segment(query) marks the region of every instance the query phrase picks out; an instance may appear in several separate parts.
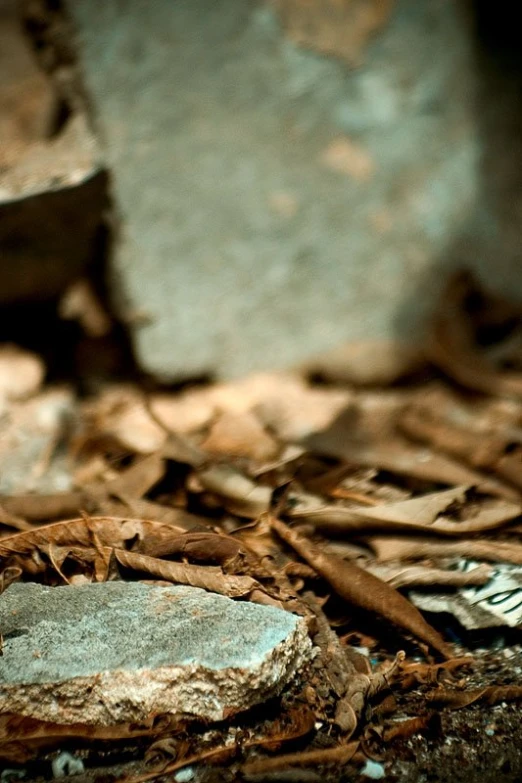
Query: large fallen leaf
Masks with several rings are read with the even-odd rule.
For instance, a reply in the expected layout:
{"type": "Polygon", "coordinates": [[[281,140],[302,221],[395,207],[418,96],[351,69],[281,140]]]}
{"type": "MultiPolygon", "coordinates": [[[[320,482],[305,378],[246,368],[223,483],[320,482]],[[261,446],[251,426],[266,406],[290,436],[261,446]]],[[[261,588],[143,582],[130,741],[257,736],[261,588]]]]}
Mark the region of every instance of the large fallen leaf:
{"type": "Polygon", "coordinates": [[[313,545],[305,536],[299,534],[280,521],[274,518],[272,522],[273,528],[284,541],[288,544],[325,579],[341,597],[355,606],[383,617],[411,634],[434,649],[446,658],[451,658],[453,654],[450,647],[444,641],[437,631],[426,622],[420,612],[403,596],[377,577],[353,564],[331,554],[326,554],[313,545]]]}
{"type": "Polygon", "coordinates": [[[310,507],[311,503],[298,505],[289,511],[290,516],[303,519],[313,524],[317,528],[335,534],[373,530],[394,531],[417,531],[456,536],[485,531],[501,527],[522,513],[522,505],[497,498],[482,498],[480,502],[473,501],[472,493],[468,496],[469,487],[457,487],[456,488],[430,494],[404,501],[371,507],[363,506],[348,507],[330,504],[325,506],[310,507]],[[461,517],[455,520],[452,516],[461,517]]]}
{"type": "Polygon", "coordinates": [[[316,433],[305,440],[304,444],[311,452],[345,460],[356,465],[374,467],[399,475],[404,475],[419,480],[450,486],[460,485],[479,486],[485,490],[504,495],[513,495],[507,488],[493,478],[471,469],[445,455],[435,453],[424,447],[419,447],[396,435],[385,440],[368,440],[354,432],[354,415],[349,408],[335,420],[326,431],[316,433]]]}
{"type": "Polygon", "coordinates": [[[41,555],[50,544],[63,547],[81,547],[89,549],[95,545],[123,549],[135,549],[147,555],[148,547],[157,549],[176,535],[186,532],[183,528],[177,528],[172,525],[147,520],[106,517],[93,517],[68,520],[55,523],[9,536],[0,539],[0,558],[9,561],[13,559],[31,573],[38,573],[45,569],[46,564],[41,555]]]}

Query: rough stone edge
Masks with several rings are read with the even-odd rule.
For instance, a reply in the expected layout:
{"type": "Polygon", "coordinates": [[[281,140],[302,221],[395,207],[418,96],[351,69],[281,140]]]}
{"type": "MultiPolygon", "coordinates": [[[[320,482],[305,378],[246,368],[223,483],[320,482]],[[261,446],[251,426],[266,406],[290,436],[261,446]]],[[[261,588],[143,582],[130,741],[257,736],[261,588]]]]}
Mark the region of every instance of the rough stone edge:
{"type": "Polygon", "coordinates": [[[28,717],[60,724],[80,723],[107,726],[130,721],[142,721],[153,715],[165,713],[182,718],[193,717],[216,721],[249,708],[279,694],[298,672],[312,657],[312,646],[304,619],[297,618],[296,627],[286,638],[270,651],[256,668],[230,668],[214,670],[195,664],[158,667],[154,669],[122,670],[107,671],[88,677],[76,677],[66,681],[28,684],[0,684],[0,713],[14,713],[28,717]]]}

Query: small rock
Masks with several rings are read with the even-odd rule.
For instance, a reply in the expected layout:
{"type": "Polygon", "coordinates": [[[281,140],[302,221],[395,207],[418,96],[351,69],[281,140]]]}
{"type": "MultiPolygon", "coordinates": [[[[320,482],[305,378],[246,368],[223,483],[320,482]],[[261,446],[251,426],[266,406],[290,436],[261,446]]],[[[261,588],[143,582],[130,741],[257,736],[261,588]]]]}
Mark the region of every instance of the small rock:
{"type": "Polygon", "coordinates": [[[61,778],[83,773],[85,769],[82,759],[77,758],[68,752],[64,751],[52,761],[52,770],[54,779],[61,778]]]}
{"type": "Polygon", "coordinates": [[[363,775],[372,779],[377,780],[383,779],[385,776],[385,771],[384,766],[380,763],[368,759],[365,764],[365,765],[361,771],[361,775],[363,775]]]}
{"type": "Polygon", "coordinates": [[[187,783],[194,778],[194,772],[193,768],[189,766],[190,767],[186,767],[175,774],[174,778],[177,783],[187,783]]]}
{"type": "Polygon", "coordinates": [[[0,621],[4,642],[0,666],[0,713],[7,712],[62,724],[76,723],[106,725],[145,720],[153,714],[165,713],[219,720],[277,695],[311,657],[312,647],[304,620],[281,609],[233,600],[200,589],[182,586],[159,587],[137,583],[113,582],[52,588],[30,583],[12,585],[0,596],[0,621]]]}

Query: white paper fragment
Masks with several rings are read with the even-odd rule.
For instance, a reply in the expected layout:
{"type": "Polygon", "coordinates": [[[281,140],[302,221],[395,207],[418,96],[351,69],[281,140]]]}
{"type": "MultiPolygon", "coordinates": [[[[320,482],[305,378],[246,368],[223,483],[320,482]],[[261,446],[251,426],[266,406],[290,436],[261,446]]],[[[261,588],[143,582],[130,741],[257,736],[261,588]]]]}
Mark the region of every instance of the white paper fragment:
{"type": "MultiPolygon", "coordinates": [[[[522,624],[522,566],[507,564],[495,564],[489,581],[483,586],[462,588],[452,592],[434,592],[409,591],[409,597],[413,604],[424,611],[450,613],[468,630],[503,626],[516,627],[522,624]]],[[[468,572],[479,564],[473,561],[463,560],[458,563],[459,571],[468,572]]]]}

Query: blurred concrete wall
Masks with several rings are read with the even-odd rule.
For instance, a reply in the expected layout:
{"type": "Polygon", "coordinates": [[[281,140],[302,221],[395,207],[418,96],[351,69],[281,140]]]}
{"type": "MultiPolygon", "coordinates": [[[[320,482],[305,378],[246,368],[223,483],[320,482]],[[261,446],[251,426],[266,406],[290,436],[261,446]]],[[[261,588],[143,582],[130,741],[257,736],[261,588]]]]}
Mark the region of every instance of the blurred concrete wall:
{"type": "Polygon", "coordinates": [[[114,181],[114,194],[122,219],[121,237],[114,261],[122,314],[132,325],[140,360],[147,370],[166,378],[214,371],[227,376],[266,366],[285,366],[349,340],[390,337],[416,338],[438,284],[440,260],[472,209],[477,189],[477,141],[473,115],[475,76],[470,60],[470,37],[453,1],[398,0],[358,54],[361,66],[302,49],[285,36],[275,9],[267,4],[240,0],[129,1],[123,6],[114,0],[70,0],[69,7],[79,32],[82,63],[114,181]],[[406,324],[398,316],[408,307],[406,324]]]}

